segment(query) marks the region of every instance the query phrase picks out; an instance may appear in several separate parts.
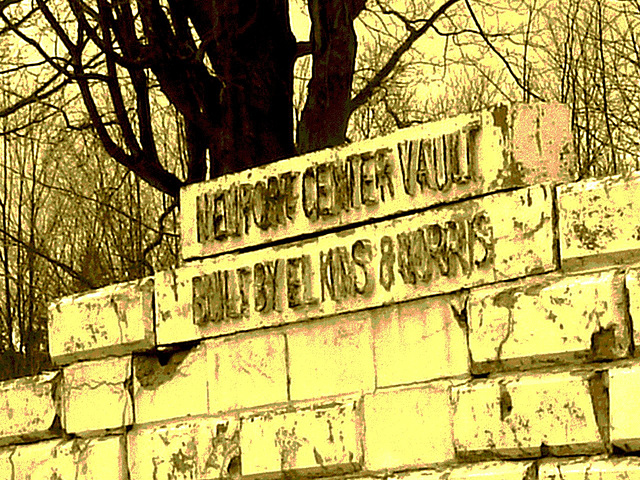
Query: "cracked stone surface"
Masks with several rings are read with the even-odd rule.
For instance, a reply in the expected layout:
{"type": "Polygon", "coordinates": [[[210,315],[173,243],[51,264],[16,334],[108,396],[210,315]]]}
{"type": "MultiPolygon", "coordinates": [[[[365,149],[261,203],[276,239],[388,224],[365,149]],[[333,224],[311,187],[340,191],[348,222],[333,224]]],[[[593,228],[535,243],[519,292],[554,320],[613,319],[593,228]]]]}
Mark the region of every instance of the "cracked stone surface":
{"type": "Polygon", "coordinates": [[[228,338],[206,341],[209,385],[209,412],[214,413],[279,403],[285,403],[287,399],[287,378],[285,348],[285,337],[276,331],[265,334],[242,335],[228,338]]]}
{"type": "Polygon", "coordinates": [[[200,415],[208,413],[208,407],[207,400],[210,371],[208,367],[206,350],[203,343],[189,349],[165,352],[160,354],[148,354],[134,355],[133,364],[133,391],[135,407],[135,423],[144,423],[165,420],[182,417],[200,415]]]}
{"type": "Polygon", "coordinates": [[[128,443],[130,480],[173,480],[184,479],[194,480],[237,479],[240,473],[239,422],[236,418],[221,418],[202,417],[171,422],[162,425],[135,427],[128,435],[128,443]]]}
{"type": "MultiPolygon", "coordinates": [[[[367,225],[355,229],[279,246],[191,262],[184,267],[156,273],[157,339],[159,346],[175,343],[360,310],[456,291],[461,289],[550,271],[558,268],[553,246],[552,191],[548,184],[498,193],[432,209],[417,214],[367,225]],[[227,278],[234,287],[231,296],[219,294],[207,297],[201,287],[215,278],[227,278]],[[309,260],[308,271],[302,277],[301,269],[288,277],[285,273],[287,261],[309,260]],[[268,275],[255,275],[257,265],[269,271],[269,288],[261,288],[258,279],[268,275]],[[352,254],[359,241],[364,252],[362,265],[356,269],[352,254]],[[332,277],[338,280],[327,282],[327,253],[332,251],[332,277]],[[440,253],[428,250],[426,236],[440,253]],[[239,280],[240,272],[255,273],[244,277],[246,284],[239,280]],[[322,274],[321,258],[326,265],[322,274]],[[212,305],[223,305],[215,310],[212,305]],[[289,303],[293,296],[295,306],[289,303]]],[[[205,292],[221,292],[210,287],[205,292]]]]}
{"type": "Polygon", "coordinates": [[[63,298],[51,304],[49,311],[48,333],[49,337],[49,350],[53,363],[64,364],[80,360],[124,355],[136,351],[145,350],[153,347],[155,342],[153,327],[154,317],[153,308],[154,283],[152,277],[136,281],[113,285],[94,291],[63,298]]]}
{"type": "Polygon", "coordinates": [[[555,274],[528,278],[519,282],[477,289],[471,292],[468,312],[469,324],[469,344],[475,371],[486,372],[502,366],[516,368],[536,363],[544,363],[567,360],[596,360],[622,358],[629,355],[631,343],[629,326],[627,321],[623,274],[612,270],[595,274],[564,277],[555,274]]]}
{"type": "Polygon", "coordinates": [[[503,106],[481,112],[466,114],[423,125],[398,130],[393,134],[276,162],[209,181],[190,185],[181,191],[182,235],[182,254],[185,259],[214,255],[249,245],[258,245],[278,239],[287,238],[426,207],[510,188],[549,182],[570,181],[576,176],[572,146],[570,112],[566,105],[547,103],[533,105],[503,106]],[[304,214],[302,180],[306,168],[336,162],[343,164],[349,157],[385,152],[387,163],[385,177],[393,186],[393,195],[387,194],[386,198],[323,217],[318,221],[311,220],[304,214]],[[284,221],[263,230],[252,223],[248,232],[241,235],[218,235],[198,240],[198,198],[205,194],[222,200],[221,193],[240,186],[251,186],[260,181],[269,186],[269,179],[283,181],[283,174],[296,176],[289,193],[282,195],[283,188],[278,191],[293,211],[284,221]],[[415,176],[417,151],[422,139],[438,139],[455,132],[461,132],[459,155],[470,158],[470,164],[465,160],[460,171],[461,178],[451,182],[444,188],[416,186],[415,176]],[[412,167],[405,159],[413,154],[412,167]]]}
{"type": "Polygon", "coordinates": [[[532,462],[506,462],[492,461],[473,464],[450,469],[438,470],[424,470],[402,473],[393,475],[389,480],[481,480],[489,478],[492,480],[536,480],[536,465],[532,462]]]}
{"type": "Polygon", "coordinates": [[[298,475],[326,475],[351,472],[359,470],[362,463],[361,440],[361,406],[357,400],[302,409],[292,412],[272,412],[243,418],[240,439],[242,455],[242,478],[274,478],[288,472],[298,475]]]}
{"type": "Polygon", "coordinates": [[[8,444],[16,441],[44,439],[61,434],[56,429],[56,424],[61,412],[61,408],[59,394],[60,372],[47,372],[40,375],[9,380],[0,382],[0,445],[8,444]]]}
{"type": "Polygon", "coordinates": [[[369,312],[348,314],[327,320],[313,322],[287,330],[290,378],[290,393],[292,401],[360,392],[372,391],[375,385],[375,378],[371,326],[369,312]]]}
{"type": "Polygon", "coordinates": [[[626,451],[640,451],[640,425],[634,420],[640,417],[640,404],[636,401],[640,396],[640,365],[636,364],[630,366],[622,367],[615,367],[608,370],[608,376],[610,403],[610,416],[611,442],[616,446],[626,451]]]}
{"type": "Polygon", "coordinates": [[[367,469],[371,470],[426,466],[449,462],[455,458],[451,435],[452,428],[451,407],[449,400],[449,382],[433,382],[419,388],[410,388],[381,391],[364,396],[365,439],[365,464],[367,469]]]}
{"type": "Polygon", "coordinates": [[[637,199],[640,194],[640,173],[636,172],[628,176],[613,176],[598,180],[584,181],[557,187],[559,214],[560,248],[563,266],[570,268],[593,268],[599,265],[632,263],[640,258],[640,211],[637,207],[637,199]]]}
{"type": "Polygon", "coordinates": [[[634,457],[629,457],[625,458],[613,458],[607,459],[603,458],[581,459],[563,462],[549,461],[542,463],[539,467],[539,480],[618,480],[623,479],[634,480],[640,478],[640,458],[634,457]]]}
{"type": "MultiPolygon", "coordinates": [[[[69,441],[49,441],[17,446],[9,457],[10,469],[5,471],[0,471],[0,480],[97,480],[101,479],[118,480],[128,480],[126,469],[126,455],[123,438],[118,436],[113,436],[96,439],[76,439],[69,441]]],[[[0,467],[4,456],[0,453],[0,467]]]]}
{"type": "Polygon", "coordinates": [[[628,305],[630,321],[633,326],[633,331],[632,333],[635,347],[640,346],[640,269],[628,269],[625,280],[625,284],[628,294],[628,299],[629,305],[628,305]]]}
{"type": "Polygon", "coordinates": [[[377,387],[397,385],[465,374],[469,372],[469,356],[464,325],[466,294],[455,294],[418,300],[368,311],[363,314],[371,317],[373,326],[377,387]]]}
{"type": "Polygon", "coordinates": [[[131,356],[126,356],[79,362],[64,368],[63,409],[63,426],[66,432],[79,434],[127,426],[133,424],[133,407],[131,395],[126,386],[131,377],[132,368],[131,361],[131,356]]]}
{"type": "Polygon", "coordinates": [[[453,430],[456,453],[462,459],[501,457],[533,457],[548,453],[555,455],[569,455],[601,453],[605,451],[608,407],[601,377],[576,373],[548,373],[508,377],[471,383],[452,388],[452,397],[454,412],[453,430]]]}

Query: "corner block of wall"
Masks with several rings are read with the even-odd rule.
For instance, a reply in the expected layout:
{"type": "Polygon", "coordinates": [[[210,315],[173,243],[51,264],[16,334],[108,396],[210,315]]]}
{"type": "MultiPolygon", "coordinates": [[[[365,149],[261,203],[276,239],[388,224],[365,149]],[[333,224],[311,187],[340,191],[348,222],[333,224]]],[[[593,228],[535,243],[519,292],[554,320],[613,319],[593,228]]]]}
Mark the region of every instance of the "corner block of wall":
{"type": "Polygon", "coordinates": [[[0,445],[44,439],[61,435],[61,415],[62,411],[60,398],[61,376],[60,372],[46,372],[41,375],[26,377],[0,382],[0,433],[0,445]]]}
{"type": "Polygon", "coordinates": [[[53,362],[57,364],[66,364],[74,361],[124,355],[132,352],[153,348],[155,344],[154,329],[154,307],[153,303],[154,283],[152,277],[141,280],[113,285],[94,291],[63,298],[53,303],[49,309],[48,333],[49,337],[49,351],[53,362]]]}
{"type": "Polygon", "coordinates": [[[284,473],[321,476],[353,472],[362,469],[361,429],[361,402],[357,400],[346,400],[325,405],[301,408],[294,411],[269,412],[250,416],[243,418],[240,439],[243,478],[258,478],[262,479],[277,478],[284,473]]]}
{"type": "Polygon", "coordinates": [[[521,281],[475,289],[471,293],[468,310],[469,332],[469,344],[475,373],[484,373],[502,368],[519,368],[537,364],[552,363],[572,360],[587,361],[622,358],[631,354],[631,336],[627,315],[623,272],[610,270],[593,274],[569,276],[554,274],[526,278],[521,281]]]}
{"type": "Polygon", "coordinates": [[[537,373],[474,382],[452,388],[452,400],[454,407],[454,440],[457,456],[462,459],[538,457],[549,453],[553,455],[573,455],[602,453],[606,451],[608,439],[608,401],[604,375],[572,372],[558,373],[537,373]]]}

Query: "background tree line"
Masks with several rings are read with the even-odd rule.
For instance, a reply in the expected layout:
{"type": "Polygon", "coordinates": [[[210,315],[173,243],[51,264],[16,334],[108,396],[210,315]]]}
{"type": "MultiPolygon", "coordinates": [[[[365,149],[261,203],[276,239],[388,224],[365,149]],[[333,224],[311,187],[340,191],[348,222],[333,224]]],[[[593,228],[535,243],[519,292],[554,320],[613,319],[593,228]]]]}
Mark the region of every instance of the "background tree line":
{"type": "Polygon", "coordinates": [[[383,134],[399,128],[489,106],[499,101],[557,100],[571,104],[580,177],[622,173],[639,168],[640,47],[637,36],[640,19],[640,0],[498,0],[303,0],[200,1],[192,0],[1,0],[0,9],[0,237],[0,377],[26,375],[46,368],[46,306],[57,297],[147,275],[178,262],[177,195],[181,185],[305,152],[383,134]],[[292,30],[291,20],[303,24],[292,30]]]}

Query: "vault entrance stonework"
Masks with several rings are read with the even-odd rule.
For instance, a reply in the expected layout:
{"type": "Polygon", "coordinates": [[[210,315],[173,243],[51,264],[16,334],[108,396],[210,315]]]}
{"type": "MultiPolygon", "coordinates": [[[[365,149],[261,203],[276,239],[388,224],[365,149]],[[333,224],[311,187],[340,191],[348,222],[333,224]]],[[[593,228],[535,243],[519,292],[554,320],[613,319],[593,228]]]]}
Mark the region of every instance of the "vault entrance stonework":
{"type": "Polygon", "coordinates": [[[325,477],[407,480],[485,479],[490,480],[595,480],[640,477],[640,402],[640,360],[636,360],[640,318],[640,174],[576,182],[568,107],[555,104],[515,104],[401,130],[392,135],[285,160],[184,188],[181,197],[182,261],[180,267],[137,281],[57,300],[50,308],[49,349],[57,370],[0,383],[0,480],[189,480],[325,477]]]}

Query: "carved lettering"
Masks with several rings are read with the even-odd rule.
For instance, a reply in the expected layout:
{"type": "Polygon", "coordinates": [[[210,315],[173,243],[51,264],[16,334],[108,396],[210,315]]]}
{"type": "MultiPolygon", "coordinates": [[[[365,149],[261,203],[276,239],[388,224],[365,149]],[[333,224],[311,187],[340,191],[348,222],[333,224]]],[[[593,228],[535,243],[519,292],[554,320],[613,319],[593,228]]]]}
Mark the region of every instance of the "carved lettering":
{"type": "Polygon", "coordinates": [[[313,167],[308,167],[303,174],[302,185],[302,197],[303,209],[305,216],[311,220],[316,220],[318,215],[317,205],[318,201],[316,186],[316,175],[313,167]]]}
{"type": "Polygon", "coordinates": [[[353,280],[355,292],[364,296],[370,296],[373,292],[374,288],[375,274],[371,262],[373,254],[372,246],[370,240],[357,240],[352,247],[352,256],[354,264],[358,267],[355,271],[353,280]]]}
{"type": "Polygon", "coordinates": [[[393,172],[393,166],[391,158],[391,150],[387,148],[383,149],[379,149],[375,154],[376,164],[376,184],[380,191],[380,197],[382,201],[392,200],[395,194],[392,176],[393,172]]]}
{"type": "Polygon", "coordinates": [[[379,281],[385,290],[390,291],[395,279],[394,274],[395,255],[393,242],[392,238],[388,236],[381,237],[380,247],[381,255],[379,275],[379,281]]]}
{"type": "Polygon", "coordinates": [[[378,200],[376,186],[376,168],[375,159],[373,155],[369,153],[361,154],[362,163],[361,164],[361,200],[364,205],[374,205],[378,203],[378,200]]]}

